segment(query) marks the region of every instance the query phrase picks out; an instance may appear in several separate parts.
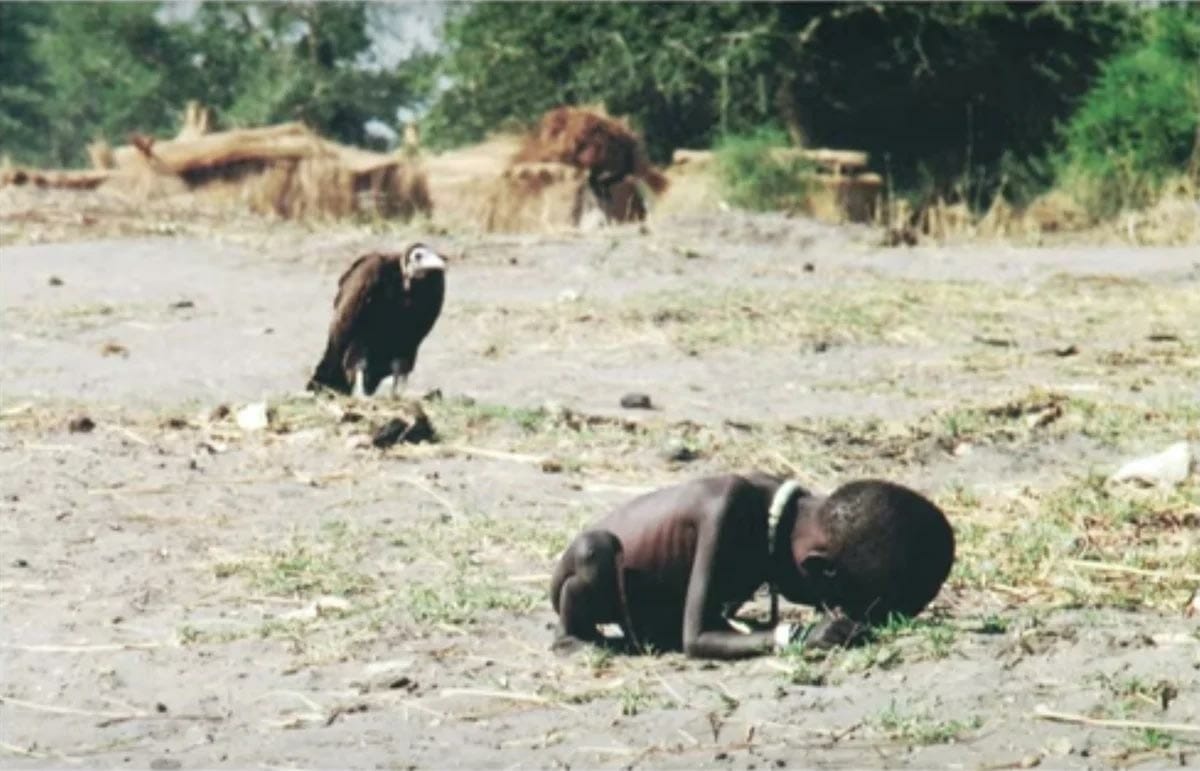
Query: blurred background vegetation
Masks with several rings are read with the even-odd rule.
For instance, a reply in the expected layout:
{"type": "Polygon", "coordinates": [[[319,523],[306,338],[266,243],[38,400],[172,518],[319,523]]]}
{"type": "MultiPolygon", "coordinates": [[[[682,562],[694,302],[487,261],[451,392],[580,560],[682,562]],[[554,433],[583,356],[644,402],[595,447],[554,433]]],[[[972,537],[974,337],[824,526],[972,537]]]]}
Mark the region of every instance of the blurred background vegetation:
{"type": "Polygon", "coordinates": [[[1200,5],[1079,3],[841,4],[472,3],[440,7],[439,33],[431,44],[412,46],[404,7],[358,3],[190,4],[183,9],[158,4],[44,4],[0,2],[0,151],[15,161],[53,166],[83,164],[85,144],[98,137],[120,143],[129,131],[171,135],[188,98],[213,106],[224,128],[299,119],[339,141],[378,147],[395,141],[401,117],[418,117],[426,146],[439,149],[477,141],[493,131],[525,125],[559,103],[602,104],[613,114],[629,116],[660,163],[676,148],[721,148],[729,179],[753,172],[766,147],[793,144],[867,150],[893,189],[922,200],[937,196],[983,208],[999,193],[1020,204],[1053,184],[1071,185],[1096,213],[1109,213],[1150,202],[1168,179],[1200,171],[1200,5]]]}

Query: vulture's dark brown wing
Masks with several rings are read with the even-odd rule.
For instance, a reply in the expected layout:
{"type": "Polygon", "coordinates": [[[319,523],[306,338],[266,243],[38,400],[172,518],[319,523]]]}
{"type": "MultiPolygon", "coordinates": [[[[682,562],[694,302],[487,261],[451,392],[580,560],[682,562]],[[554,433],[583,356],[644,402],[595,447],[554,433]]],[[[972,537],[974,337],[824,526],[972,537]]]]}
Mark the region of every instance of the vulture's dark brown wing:
{"type": "Polygon", "coordinates": [[[379,254],[369,254],[356,260],[340,278],[334,305],[334,316],[330,325],[326,350],[309,384],[310,389],[319,384],[344,393],[349,393],[352,386],[344,367],[344,357],[347,349],[359,333],[372,301],[379,294],[383,283],[387,279],[389,257],[379,254]]]}
{"type": "Polygon", "coordinates": [[[380,255],[372,253],[357,258],[343,273],[338,280],[338,289],[334,299],[333,308],[337,309],[341,302],[344,288],[351,275],[356,273],[359,268],[365,261],[378,258],[380,255]]]}

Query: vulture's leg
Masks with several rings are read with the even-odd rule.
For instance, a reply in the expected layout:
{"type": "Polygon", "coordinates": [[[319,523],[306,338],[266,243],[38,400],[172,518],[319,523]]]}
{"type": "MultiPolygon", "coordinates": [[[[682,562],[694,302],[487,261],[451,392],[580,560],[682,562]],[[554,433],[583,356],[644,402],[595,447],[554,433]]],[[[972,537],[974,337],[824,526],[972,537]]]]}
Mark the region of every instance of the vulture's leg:
{"type": "Polygon", "coordinates": [[[403,359],[393,359],[391,363],[392,377],[393,375],[391,395],[393,399],[398,398],[406,388],[408,376],[411,369],[411,363],[403,359]]]}
{"type": "Polygon", "coordinates": [[[355,368],[354,380],[351,393],[352,397],[358,399],[362,399],[366,397],[364,384],[365,374],[365,362],[361,362],[355,368]]]}

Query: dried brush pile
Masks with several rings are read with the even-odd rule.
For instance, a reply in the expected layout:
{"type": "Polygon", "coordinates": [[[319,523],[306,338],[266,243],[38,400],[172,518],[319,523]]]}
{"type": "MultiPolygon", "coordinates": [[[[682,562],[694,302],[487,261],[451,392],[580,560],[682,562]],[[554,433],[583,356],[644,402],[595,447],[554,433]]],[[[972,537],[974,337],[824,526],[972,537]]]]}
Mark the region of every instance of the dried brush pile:
{"type": "Polygon", "coordinates": [[[94,169],[84,171],[38,172],[8,169],[0,178],[0,184],[32,184],[65,188],[110,188],[128,198],[147,200],[186,194],[221,203],[237,203],[257,212],[288,218],[335,218],[357,215],[406,218],[432,212],[432,202],[425,173],[410,156],[370,152],[328,141],[298,123],[211,133],[209,112],[193,104],[185,115],[184,128],[175,139],[163,141],[135,133],[128,144],[114,149],[99,141],[87,147],[94,169]]]}
{"type": "Polygon", "coordinates": [[[546,113],[533,130],[523,137],[499,179],[492,184],[483,222],[486,230],[515,232],[587,227],[600,224],[642,221],[647,215],[647,190],[659,195],[668,188],[668,178],[650,163],[641,140],[626,123],[594,109],[562,106],[546,113]]]}

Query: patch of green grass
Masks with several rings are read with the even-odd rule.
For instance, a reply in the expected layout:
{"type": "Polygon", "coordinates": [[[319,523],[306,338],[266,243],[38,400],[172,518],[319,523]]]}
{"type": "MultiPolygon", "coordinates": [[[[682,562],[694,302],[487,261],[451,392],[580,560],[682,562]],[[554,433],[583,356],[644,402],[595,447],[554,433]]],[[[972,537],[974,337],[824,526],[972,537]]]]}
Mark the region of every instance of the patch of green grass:
{"type": "Polygon", "coordinates": [[[609,649],[602,646],[589,645],[585,652],[584,659],[588,668],[594,675],[598,676],[608,671],[613,666],[613,652],[609,649]]]}
{"type": "Polygon", "coordinates": [[[1008,631],[1010,624],[1008,619],[994,614],[990,614],[981,619],[977,633],[993,635],[1004,634],[1008,631]]]}
{"type": "Polygon", "coordinates": [[[982,726],[982,719],[976,716],[966,720],[942,720],[925,712],[909,712],[899,709],[893,701],[875,720],[876,725],[892,739],[916,745],[929,745],[954,743],[966,735],[982,726]]]}
{"type": "Polygon", "coordinates": [[[343,532],[339,536],[337,527],[326,531],[329,537],[309,538],[294,534],[285,544],[244,557],[217,563],[212,569],[217,578],[240,576],[257,590],[270,595],[300,598],[309,598],[324,595],[346,597],[365,593],[372,589],[375,580],[362,570],[356,553],[343,532]]]}
{"type": "Polygon", "coordinates": [[[1183,591],[1200,570],[1200,554],[1195,541],[1196,500],[1200,500],[1200,487],[1194,477],[1175,488],[1141,488],[1107,483],[1101,476],[1083,476],[1057,486],[989,499],[974,507],[959,509],[953,501],[945,502],[957,530],[958,556],[950,581],[963,586],[1020,592],[1023,601],[1076,606],[1165,609],[1177,601],[1168,586],[1183,591]]]}
{"type": "Polygon", "coordinates": [[[716,168],[723,191],[732,205],[753,210],[796,210],[802,207],[813,186],[812,175],[816,168],[811,162],[785,154],[790,144],[787,135],[777,130],[763,129],[750,134],[725,136],[715,147],[716,168]]]}
{"type": "Polygon", "coordinates": [[[1171,734],[1154,728],[1144,728],[1131,731],[1127,734],[1125,745],[1129,750],[1137,752],[1151,752],[1168,750],[1173,747],[1175,740],[1171,734]]]}
{"type": "Polygon", "coordinates": [[[524,616],[546,603],[543,594],[518,590],[501,584],[483,575],[468,576],[461,573],[451,578],[412,585],[404,590],[400,604],[414,621],[421,624],[434,623],[457,625],[476,623],[484,611],[502,611],[524,616]]]}
{"type": "MultiPolygon", "coordinates": [[[[919,652],[926,658],[939,659],[949,656],[957,639],[958,629],[944,619],[938,617],[922,616],[913,617],[891,616],[886,623],[875,628],[873,642],[876,646],[885,649],[903,640],[912,639],[919,641],[919,652]]],[[[913,657],[910,652],[906,658],[913,657]]]]}
{"type": "Polygon", "coordinates": [[[623,686],[616,692],[620,706],[620,713],[624,716],[634,716],[640,713],[650,706],[654,699],[653,694],[639,680],[623,686]]]}
{"type": "Polygon", "coordinates": [[[786,290],[711,285],[692,289],[631,293],[616,301],[585,298],[573,303],[549,302],[518,304],[499,309],[489,304],[466,305],[457,310],[484,331],[502,328],[506,339],[530,339],[551,350],[607,349],[616,344],[649,344],[667,342],[686,353],[753,345],[790,351],[809,350],[816,344],[879,344],[925,349],[938,344],[969,345],[957,367],[989,373],[1037,362],[1071,372],[1087,363],[1087,373],[1106,370],[1098,358],[1112,347],[1091,341],[1121,341],[1146,358],[1148,368],[1169,360],[1188,371],[1198,368],[1191,336],[1191,309],[1200,303],[1200,289],[1186,283],[1166,286],[1134,281],[1087,280],[1084,276],[1054,277],[1030,290],[998,283],[880,279],[857,281],[847,290],[789,284],[786,290]],[[1060,358],[1043,349],[1057,343],[1079,343],[1080,355],[1060,358]],[[1180,337],[1175,343],[1146,341],[1148,334],[1165,332],[1180,337]],[[993,347],[979,341],[994,338],[1011,342],[1010,347],[993,347]]]}
{"type": "Polygon", "coordinates": [[[814,660],[806,655],[807,653],[802,647],[797,646],[794,651],[791,647],[783,652],[783,657],[787,667],[787,681],[793,685],[808,686],[825,686],[828,682],[830,656],[822,660],[814,660]]]}

